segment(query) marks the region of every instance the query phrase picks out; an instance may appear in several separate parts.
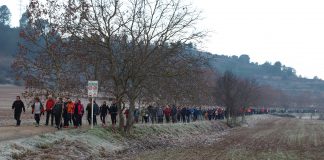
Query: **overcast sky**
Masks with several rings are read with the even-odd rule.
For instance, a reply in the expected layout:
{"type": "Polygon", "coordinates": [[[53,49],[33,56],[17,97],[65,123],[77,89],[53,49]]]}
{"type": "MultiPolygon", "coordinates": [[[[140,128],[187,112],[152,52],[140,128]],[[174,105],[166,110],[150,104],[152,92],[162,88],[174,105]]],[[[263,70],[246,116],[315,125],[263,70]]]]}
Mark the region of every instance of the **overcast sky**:
{"type": "MultiPolygon", "coordinates": [[[[248,54],[253,62],[263,63],[266,61],[274,62],[279,61],[286,65],[297,69],[297,74],[305,77],[312,78],[317,74],[320,78],[324,78],[324,4],[321,0],[190,0],[196,7],[202,11],[203,20],[200,24],[200,27],[211,31],[204,44],[202,44],[202,50],[208,51],[212,53],[228,55],[235,55],[248,54]]],[[[0,0],[0,5],[6,4],[12,12],[12,25],[17,26],[19,22],[19,0],[0,0]]],[[[22,0],[24,5],[28,4],[28,0],[22,0]]]]}

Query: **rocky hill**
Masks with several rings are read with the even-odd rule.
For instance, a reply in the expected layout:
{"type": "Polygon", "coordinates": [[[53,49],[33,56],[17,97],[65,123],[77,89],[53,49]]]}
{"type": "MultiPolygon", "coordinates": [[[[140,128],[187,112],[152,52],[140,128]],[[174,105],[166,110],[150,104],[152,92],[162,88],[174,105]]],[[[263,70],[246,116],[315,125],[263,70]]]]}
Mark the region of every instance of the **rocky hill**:
{"type": "MultiPolygon", "coordinates": [[[[193,45],[188,45],[191,52],[195,52],[208,58],[209,63],[212,68],[219,73],[222,73],[228,70],[239,76],[244,78],[248,78],[257,80],[260,84],[272,86],[273,87],[293,94],[300,92],[308,92],[313,93],[320,94],[324,93],[324,81],[315,77],[312,79],[306,79],[301,76],[297,76],[294,68],[285,65],[280,62],[271,63],[267,62],[263,64],[259,64],[255,62],[251,62],[249,55],[233,56],[229,56],[223,55],[213,54],[206,52],[201,52],[194,48],[193,45]]],[[[0,24],[0,84],[22,84],[15,80],[15,76],[11,69],[11,64],[15,55],[18,50],[19,34],[20,28],[11,28],[7,25],[0,24]]]]}

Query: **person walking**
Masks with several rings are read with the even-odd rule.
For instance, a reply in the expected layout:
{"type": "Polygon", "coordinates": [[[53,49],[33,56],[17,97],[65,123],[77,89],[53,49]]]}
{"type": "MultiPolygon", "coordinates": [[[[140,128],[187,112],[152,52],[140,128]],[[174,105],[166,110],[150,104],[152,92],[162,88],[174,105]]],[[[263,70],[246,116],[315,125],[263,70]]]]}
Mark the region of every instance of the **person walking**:
{"type": "Polygon", "coordinates": [[[187,108],[186,107],[182,107],[181,112],[182,122],[185,123],[186,121],[187,108]]]}
{"type": "Polygon", "coordinates": [[[142,107],[140,112],[142,125],[145,121],[144,119],[145,117],[145,113],[146,115],[145,110],[145,109],[146,108],[142,107]]]}
{"type": "Polygon", "coordinates": [[[46,106],[45,104],[46,108],[45,110],[46,112],[46,121],[45,125],[48,126],[50,117],[51,119],[51,126],[53,126],[54,116],[52,110],[53,106],[54,108],[55,102],[51,96],[49,96],[47,101],[46,102],[46,106]]]}
{"type": "Polygon", "coordinates": [[[198,120],[199,112],[196,106],[195,108],[194,106],[193,111],[193,121],[197,121],[198,120]]]}
{"type": "Polygon", "coordinates": [[[112,104],[109,109],[110,117],[111,115],[112,126],[113,130],[115,128],[118,110],[117,101],[115,100],[113,100],[112,104]]]}
{"type": "Polygon", "coordinates": [[[100,109],[100,119],[102,123],[102,126],[105,126],[106,125],[106,121],[105,120],[108,113],[108,108],[109,110],[108,104],[107,106],[106,101],[104,101],[102,105],[101,104],[99,111],[100,109]]]}
{"type": "Polygon", "coordinates": [[[62,128],[62,120],[64,105],[63,100],[62,98],[58,98],[58,99],[54,106],[52,110],[55,117],[55,126],[58,130],[62,128]]]}
{"type": "Polygon", "coordinates": [[[173,105],[171,110],[172,122],[172,123],[176,123],[177,121],[177,111],[178,113],[177,108],[175,105],[173,105]]]}
{"type": "Polygon", "coordinates": [[[149,105],[148,108],[147,107],[149,113],[150,119],[152,123],[152,124],[156,123],[157,111],[156,107],[154,107],[151,105],[149,105]]]}
{"type": "Polygon", "coordinates": [[[81,126],[82,124],[82,117],[84,112],[84,108],[80,100],[78,98],[75,102],[74,106],[74,110],[73,119],[74,128],[77,128],[81,126]]]}
{"type": "Polygon", "coordinates": [[[94,113],[93,117],[93,121],[94,125],[97,125],[97,115],[99,115],[99,107],[97,103],[95,102],[97,101],[93,101],[94,103],[93,108],[94,106],[93,111],[94,112],[93,115],[94,113]]]}
{"type": "Polygon", "coordinates": [[[72,121],[72,117],[74,112],[74,104],[70,98],[68,98],[67,101],[66,105],[65,103],[64,114],[64,128],[68,128],[69,126],[70,121],[72,121]]]}
{"type": "Polygon", "coordinates": [[[187,123],[190,123],[191,113],[192,115],[191,109],[192,108],[188,107],[186,113],[186,117],[187,123]]]}
{"type": "Polygon", "coordinates": [[[91,125],[91,121],[92,115],[93,114],[93,123],[94,126],[97,125],[97,116],[99,113],[99,108],[95,101],[93,101],[94,102],[93,105],[93,112],[92,114],[92,100],[90,99],[89,98],[90,104],[89,102],[86,108],[87,114],[87,119],[89,123],[89,125],[91,125]]]}
{"type": "Polygon", "coordinates": [[[209,108],[207,112],[208,114],[208,119],[209,121],[212,120],[213,111],[212,108],[209,108]]]}
{"type": "Polygon", "coordinates": [[[165,117],[166,121],[166,123],[169,123],[170,121],[171,112],[171,108],[167,105],[166,106],[163,112],[164,112],[165,117]]]}
{"type": "Polygon", "coordinates": [[[149,113],[147,108],[143,107],[141,111],[142,119],[142,124],[143,122],[148,123],[149,117],[149,113]]]}
{"type": "Polygon", "coordinates": [[[34,126],[39,127],[41,114],[44,114],[44,108],[42,103],[41,103],[39,98],[37,97],[36,96],[34,104],[30,107],[32,107],[32,114],[34,114],[34,118],[36,122],[36,125],[34,126]]]}
{"type": "Polygon", "coordinates": [[[15,101],[13,102],[12,109],[14,109],[14,117],[17,122],[16,121],[16,126],[20,126],[21,122],[21,119],[20,119],[22,111],[24,111],[25,114],[25,107],[23,102],[21,101],[20,96],[17,96],[15,101]]]}
{"type": "Polygon", "coordinates": [[[139,108],[136,107],[134,111],[134,123],[138,123],[139,121],[139,117],[140,113],[139,108]]]}
{"type": "Polygon", "coordinates": [[[163,117],[164,115],[162,107],[159,107],[157,110],[158,123],[163,123],[163,117]]]}
{"type": "Polygon", "coordinates": [[[180,122],[181,120],[181,109],[178,105],[177,110],[177,122],[180,122]]]}

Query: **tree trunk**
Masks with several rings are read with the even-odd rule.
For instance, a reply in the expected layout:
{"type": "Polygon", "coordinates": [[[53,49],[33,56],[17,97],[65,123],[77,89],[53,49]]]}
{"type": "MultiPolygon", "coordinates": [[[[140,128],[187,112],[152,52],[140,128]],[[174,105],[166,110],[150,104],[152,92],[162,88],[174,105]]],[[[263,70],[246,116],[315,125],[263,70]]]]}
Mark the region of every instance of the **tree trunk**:
{"type": "Polygon", "coordinates": [[[245,118],[245,114],[246,108],[242,107],[244,108],[241,110],[243,110],[242,115],[242,121],[241,119],[242,123],[244,123],[246,122],[245,118]]]}
{"type": "Polygon", "coordinates": [[[227,125],[230,125],[229,121],[230,119],[230,107],[227,107],[227,115],[225,115],[227,120],[227,125]]]}
{"type": "Polygon", "coordinates": [[[246,122],[245,117],[245,112],[243,112],[242,117],[242,123],[245,123],[246,122]]]}
{"type": "Polygon", "coordinates": [[[134,118],[135,103],[135,99],[130,99],[130,104],[129,109],[128,116],[126,124],[126,129],[125,127],[126,134],[130,134],[132,126],[133,126],[134,118]]]}
{"type": "Polygon", "coordinates": [[[119,122],[119,129],[122,131],[124,128],[124,120],[123,111],[124,107],[122,107],[122,105],[121,100],[118,100],[118,108],[119,122]]]}

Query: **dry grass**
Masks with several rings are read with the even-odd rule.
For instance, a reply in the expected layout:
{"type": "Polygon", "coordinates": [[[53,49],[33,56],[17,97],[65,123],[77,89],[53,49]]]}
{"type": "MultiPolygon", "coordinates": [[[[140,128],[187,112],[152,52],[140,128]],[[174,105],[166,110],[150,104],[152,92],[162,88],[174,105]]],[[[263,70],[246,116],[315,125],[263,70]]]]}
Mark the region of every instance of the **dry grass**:
{"type": "Polygon", "coordinates": [[[287,118],[277,118],[273,120],[263,120],[251,127],[242,128],[233,130],[230,134],[223,136],[223,140],[210,146],[200,146],[170,150],[166,150],[144,153],[136,158],[139,159],[196,159],[228,159],[239,160],[252,159],[250,160],[268,159],[272,160],[281,159],[322,159],[324,156],[323,149],[324,151],[324,122],[318,121],[303,120],[287,118]]]}

